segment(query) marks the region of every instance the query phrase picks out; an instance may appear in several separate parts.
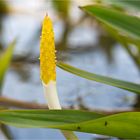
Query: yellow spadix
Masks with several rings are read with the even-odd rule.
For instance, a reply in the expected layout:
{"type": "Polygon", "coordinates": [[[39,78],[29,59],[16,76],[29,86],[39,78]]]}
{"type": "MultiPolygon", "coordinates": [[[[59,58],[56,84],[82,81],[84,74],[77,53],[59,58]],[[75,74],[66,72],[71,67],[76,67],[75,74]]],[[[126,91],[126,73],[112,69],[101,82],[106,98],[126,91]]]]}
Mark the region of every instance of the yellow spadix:
{"type": "Polygon", "coordinates": [[[53,27],[51,19],[47,16],[45,16],[43,23],[42,30],[40,46],[40,66],[41,74],[41,78],[43,82],[43,83],[47,85],[50,81],[56,81],[56,60],[55,51],[54,34],[53,27]]]}

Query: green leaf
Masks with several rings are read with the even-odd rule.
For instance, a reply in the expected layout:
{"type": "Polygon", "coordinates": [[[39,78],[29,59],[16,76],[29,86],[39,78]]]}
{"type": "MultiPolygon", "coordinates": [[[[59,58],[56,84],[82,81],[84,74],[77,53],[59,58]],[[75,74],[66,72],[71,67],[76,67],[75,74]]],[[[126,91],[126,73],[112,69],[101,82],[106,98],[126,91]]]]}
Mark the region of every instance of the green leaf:
{"type": "Polygon", "coordinates": [[[13,53],[14,48],[16,43],[16,40],[13,41],[13,42],[9,44],[9,46],[3,54],[1,55],[0,60],[0,89],[2,87],[2,83],[6,72],[9,66],[13,53]]]}
{"type": "Polygon", "coordinates": [[[68,18],[69,10],[71,2],[70,0],[60,1],[62,0],[53,0],[52,3],[55,9],[58,13],[59,14],[63,17],[66,18],[68,18]]]}
{"type": "Polygon", "coordinates": [[[51,111],[45,110],[12,110],[14,111],[9,110],[5,111],[4,110],[0,111],[0,122],[4,122],[4,123],[20,127],[47,127],[55,125],[59,125],[75,123],[85,121],[89,121],[87,120],[99,118],[105,115],[95,113],[93,112],[80,111],[68,110],[64,110],[59,112],[59,110],[49,110],[51,111]]]}
{"type": "Polygon", "coordinates": [[[138,9],[136,10],[140,10],[140,0],[103,0],[103,2],[110,4],[116,5],[122,7],[127,9],[125,10],[131,10],[128,8],[131,8],[135,10],[138,9]]]}
{"type": "Polygon", "coordinates": [[[124,37],[123,35],[119,34],[120,33],[116,30],[112,28],[111,27],[104,24],[101,25],[104,27],[104,28],[111,36],[112,37],[119,42],[122,46],[127,52],[131,58],[138,68],[139,70],[140,66],[140,59],[138,54],[132,52],[134,51],[130,49],[130,44],[134,44],[136,51],[138,52],[140,48],[140,41],[138,40],[134,40],[131,38],[124,37]]]}
{"type": "Polygon", "coordinates": [[[116,87],[127,90],[133,92],[140,94],[140,85],[133,83],[125,81],[115,79],[108,77],[95,74],[88,72],[85,71],[74,67],[67,64],[65,64],[61,62],[60,62],[56,64],[58,65],[57,66],[64,70],[76,75],[87,79],[90,80],[91,80],[102,83],[116,87]]]}
{"type": "Polygon", "coordinates": [[[7,1],[3,0],[1,0],[0,3],[0,16],[1,16],[8,13],[9,11],[10,13],[10,8],[7,1]]]}
{"type": "MultiPolygon", "coordinates": [[[[104,135],[113,136],[121,138],[139,138],[140,136],[140,112],[130,112],[128,113],[122,113],[114,115],[112,115],[100,118],[75,124],[69,125],[60,126],[59,128],[62,129],[77,131],[91,133],[101,134],[104,135]]],[[[58,128],[58,127],[59,126],[55,127],[58,128]]]]}
{"type": "Polygon", "coordinates": [[[49,110],[51,111],[43,110],[16,110],[18,111],[12,110],[8,110],[6,111],[0,111],[0,122],[1,122],[5,124],[9,124],[15,126],[21,127],[38,128],[51,128],[65,130],[77,131],[89,133],[93,133],[105,135],[118,137],[123,138],[139,138],[140,136],[140,131],[139,133],[140,127],[140,112],[133,112],[121,113],[113,115],[106,116],[102,115],[92,112],[81,111],[75,110],[49,110]]]}
{"type": "Polygon", "coordinates": [[[140,19],[136,17],[128,15],[122,12],[112,9],[108,7],[96,5],[92,5],[94,6],[87,6],[80,8],[82,9],[86,12],[93,16],[94,16],[99,20],[104,23],[116,29],[121,33],[125,34],[127,36],[132,37],[138,39],[140,39],[140,19]]]}

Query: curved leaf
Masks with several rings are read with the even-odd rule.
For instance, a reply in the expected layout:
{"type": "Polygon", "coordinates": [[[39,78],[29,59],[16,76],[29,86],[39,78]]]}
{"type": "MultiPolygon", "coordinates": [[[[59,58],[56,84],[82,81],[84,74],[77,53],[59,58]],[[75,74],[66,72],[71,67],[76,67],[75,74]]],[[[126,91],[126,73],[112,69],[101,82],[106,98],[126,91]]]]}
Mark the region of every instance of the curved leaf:
{"type": "Polygon", "coordinates": [[[108,7],[96,5],[90,6],[81,7],[81,9],[82,9],[86,12],[93,16],[94,16],[99,20],[104,23],[109,25],[114,28],[118,30],[122,33],[125,33],[125,35],[131,37],[135,38],[140,39],[140,19],[136,17],[128,15],[122,12],[112,9],[108,7]]]}
{"type": "Polygon", "coordinates": [[[128,8],[131,8],[135,10],[140,10],[140,0],[104,0],[102,1],[108,4],[116,5],[122,7],[127,9],[125,10],[131,10],[128,8]]]}
{"type": "Polygon", "coordinates": [[[43,110],[18,110],[16,111],[9,110],[5,111],[0,111],[0,122],[11,125],[21,127],[30,127],[35,128],[39,127],[44,128],[52,128],[64,130],[78,131],[83,132],[89,133],[93,133],[105,135],[118,137],[123,138],[139,138],[140,136],[140,112],[133,112],[121,113],[113,115],[106,116],[98,114],[91,112],[82,111],[74,110],[49,110],[51,111],[43,110]]]}
{"type": "Polygon", "coordinates": [[[14,41],[10,43],[8,48],[7,49],[0,57],[0,86],[1,88],[4,77],[5,74],[7,69],[8,69],[12,56],[13,52],[16,42],[16,40],[14,40],[14,41]]]}
{"type": "Polygon", "coordinates": [[[0,110],[0,122],[8,123],[8,124],[20,127],[47,127],[55,125],[64,124],[78,123],[83,121],[87,121],[91,119],[94,119],[99,118],[105,116],[105,115],[92,112],[81,111],[67,110],[61,110],[63,111],[55,110],[16,110],[10,111],[12,110],[5,110],[7,111],[2,110],[1,112],[0,110]]]}
{"type": "Polygon", "coordinates": [[[116,87],[123,89],[140,94],[140,85],[138,84],[133,83],[125,81],[115,79],[108,77],[95,74],[88,72],[85,71],[74,67],[67,64],[65,64],[61,62],[60,62],[56,64],[58,65],[57,66],[64,70],[76,75],[87,79],[90,80],[91,80],[102,83],[116,87]]]}
{"type": "Polygon", "coordinates": [[[62,129],[69,130],[84,132],[93,133],[105,135],[118,137],[121,138],[140,138],[140,112],[130,112],[126,113],[122,113],[114,115],[112,115],[104,117],[97,119],[92,120],[78,123],[69,125],[59,126],[53,127],[56,128],[62,129]]]}

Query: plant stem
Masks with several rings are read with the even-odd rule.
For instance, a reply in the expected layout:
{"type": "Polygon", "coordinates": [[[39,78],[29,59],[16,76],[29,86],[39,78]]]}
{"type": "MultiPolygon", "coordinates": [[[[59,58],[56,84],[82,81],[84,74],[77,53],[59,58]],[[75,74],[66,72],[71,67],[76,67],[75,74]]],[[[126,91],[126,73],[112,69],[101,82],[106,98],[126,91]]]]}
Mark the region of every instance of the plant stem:
{"type": "Polygon", "coordinates": [[[0,131],[3,133],[0,135],[4,135],[1,137],[5,137],[4,140],[12,140],[13,138],[13,136],[10,130],[6,125],[2,124],[0,126],[0,131]]]}
{"type": "Polygon", "coordinates": [[[67,140],[78,140],[78,137],[74,134],[75,133],[71,131],[61,130],[62,133],[67,140]]]}

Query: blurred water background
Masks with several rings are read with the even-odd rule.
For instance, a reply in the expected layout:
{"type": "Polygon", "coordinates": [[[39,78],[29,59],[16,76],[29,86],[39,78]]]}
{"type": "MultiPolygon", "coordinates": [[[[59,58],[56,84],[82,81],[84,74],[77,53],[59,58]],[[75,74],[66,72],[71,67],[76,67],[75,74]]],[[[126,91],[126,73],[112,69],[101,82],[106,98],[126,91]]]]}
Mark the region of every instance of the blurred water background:
{"type": "MultiPolygon", "coordinates": [[[[46,13],[52,18],[54,25],[55,37],[58,61],[63,61],[74,66],[91,72],[133,82],[140,83],[139,66],[124,48],[109,35],[95,20],[95,19],[84,14],[78,7],[79,6],[93,3],[90,1],[86,0],[73,0],[68,2],[68,0],[64,1],[62,5],[59,8],[55,0],[23,0],[25,1],[17,0],[6,0],[4,1],[0,1],[1,12],[0,21],[0,50],[2,51],[13,39],[17,38],[17,44],[15,49],[13,62],[5,78],[4,84],[2,92],[3,96],[19,100],[44,104],[46,103],[44,97],[39,75],[39,44],[41,27],[42,21],[46,13]]],[[[140,106],[140,97],[130,92],[84,79],[68,73],[58,68],[57,69],[57,86],[60,100],[63,107],[68,108],[80,109],[113,111],[116,110],[126,110],[140,106]]],[[[46,139],[64,139],[60,132],[58,130],[48,129],[28,129],[9,127],[14,139],[17,140],[26,140],[37,139],[41,140],[46,139]]],[[[83,133],[76,133],[81,140],[101,139],[103,136],[83,133]]],[[[107,138],[105,139],[118,139],[116,138],[107,138]]]]}

